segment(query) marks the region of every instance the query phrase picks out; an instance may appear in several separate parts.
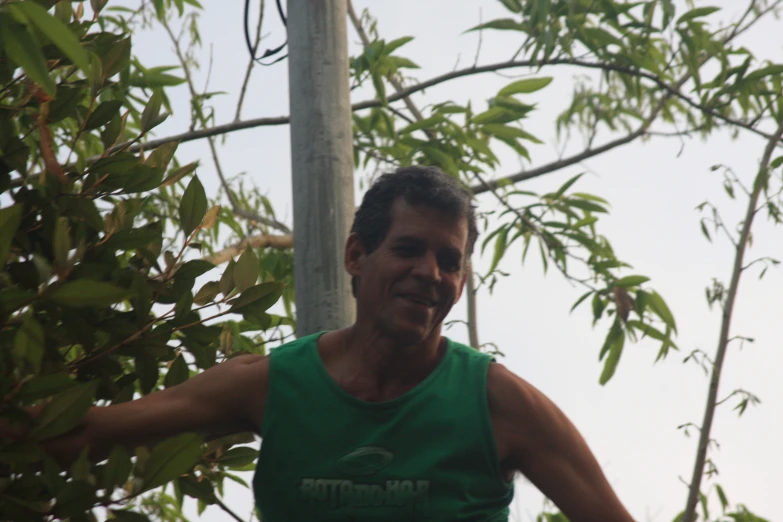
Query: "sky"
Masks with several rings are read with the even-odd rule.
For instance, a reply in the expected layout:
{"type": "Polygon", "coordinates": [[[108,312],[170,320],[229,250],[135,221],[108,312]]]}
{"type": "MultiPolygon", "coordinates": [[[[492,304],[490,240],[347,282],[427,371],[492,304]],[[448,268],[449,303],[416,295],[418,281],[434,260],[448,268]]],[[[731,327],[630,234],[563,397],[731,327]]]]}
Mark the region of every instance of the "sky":
{"type": "MultiPolygon", "coordinates": [[[[554,272],[545,275],[535,255],[522,265],[519,247],[513,247],[499,268],[510,274],[489,294],[485,289],[478,294],[480,341],[494,342],[505,355],[500,362],[548,395],[574,422],[595,454],[616,492],[637,521],[670,521],[684,507],[697,441],[695,430],[688,438],[677,426],[701,422],[709,382],[700,366],[682,361],[695,348],[715,354],[721,315],[707,306],[703,292],[714,277],[728,283],[733,259],[731,245],[722,239],[709,244],[700,233],[697,205],[707,199],[719,206],[726,222],[734,224],[744,212],[744,201],[730,201],[723,191],[721,173],[709,171],[712,164],[730,165],[747,184],[752,178],[765,143],[744,132],[735,139],[721,131],[707,140],[660,138],[630,144],[562,171],[524,183],[524,190],[550,191],[578,172],[587,172],[573,189],[600,195],[611,202],[611,215],[601,218],[599,230],[611,240],[618,257],[634,265],[632,272],[650,276],[650,284],[664,296],[678,321],[680,351],[655,364],[659,345],[650,341],[627,345],[614,379],[600,387],[598,353],[609,325],[601,322],[593,329],[588,305],[568,313],[581,291],[554,272]]],[[[720,472],[717,478],[732,503],[741,503],[770,520],[780,520],[779,468],[783,463],[783,383],[777,372],[783,365],[783,350],[775,326],[780,319],[779,293],[783,279],[780,270],[770,270],[761,282],[750,270],[741,282],[731,334],[756,338],[754,344],[729,347],[719,397],[743,387],[763,401],[738,418],[733,399],[718,409],[712,433],[721,446],[710,454],[720,472]]],[[[410,75],[422,80],[474,63],[479,35],[463,32],[480,21],[507,16],[496,0],[355,1],[357,12],[367,7],[378,20],[379,35],[387,40],[409,35],[416,39],[398,52],[422,66],[410,75]]],[[[197,85],[205,85],[210,52],[213,60],[208,90],[227,93],[213,98],[217,124],[232,121],[248,57],[242,34],[242,2],[204,2],[206,9],[198,22],[203,41],[202,66],[195,74],[197,85]]],[[[291,226],[290,146],[288,126],[256,128],[230,134],[218,145],[222,166],[229,176],[245,171],[273,203],[279,219],[291,226]]],[[[549,87],[529,97],[539,107],[522,126],[546,142],[529,147],[533,162],[523,162],[509,150],[497,147],[502,161],[494,177],[545,164],[558,157],[554,120],[570,98],[575,71],[561,69],[549,87]]],[[[254,69],[243,111],[243,119],[288,114],[287,61],[254,69]]],[[[480,106],[511,79],[493,73],[443,83],[413,97],[420,106],[447,100],[480,106]]],[[[133,49],[145,66],[175,64],[174,55],[162,29],[137,33],[133,49]]],[[[768,20],[741,39],[759,57],[779,59],[783,40],[780,21],[768,20]]],[[[783,231],[761,218],[754,228],[754,243],[747,255],[783,258],[783,231]]],[[[177,152],[180,163],[201,159],[198,174],[210,195],[218,191],[218,180],[204,142],[183,143],[177,152]]],[[[518,45],[515,35],[484,33],[478,63],[493,63],[509,59],[518,45]]],[[[542,508],[543,497],[521,478],[512,508],[512,520],[531,521],[542,508]]],[[[189,123],[188,94],[183,86],[171,92],[175,114],[156,131],[159,137],[186,131],[189,123]]],[[[278,46],[285,37],[272,1],[267,1],[263,48],[278,46]]],[[[242,517],[252,512],[251,492],[230,487],[224,500],[242,517]]],[[[730,19],[747,3],[724,0],[708,3],[724,7],[724,19],[730,19]]],[[[209,507],[202,518],[211,521],[232,520],[217,508],[209,507]]],[[[467,342],[465,327],[455,326],[444,333],[459,341],[467,342]]],[[[358,36],[349,27],[349,50],[354,55],[360,47],[358,36]]],[[[465,302],[456,304],[448,320],[465,318],[465,302]]],[[[479,196],[481,210],[496,209],[490,195],[479,196]]],[[[374,97],[367,89],[352,92],[353,102],[374,97]]],[[[489,255],[474,260],[480,270],[489,268],[489,255]]],[[[567,150],[577,152],[582,143],[575,137],[567,150]]],[[[359,180],[368,173],[357,171],[357,203],[361,195],[359,180]]],[[[186,510],[196,518],[193,504],[186,510]]],[[[681,13],[686,2],[676,2],[681,13]]]]}

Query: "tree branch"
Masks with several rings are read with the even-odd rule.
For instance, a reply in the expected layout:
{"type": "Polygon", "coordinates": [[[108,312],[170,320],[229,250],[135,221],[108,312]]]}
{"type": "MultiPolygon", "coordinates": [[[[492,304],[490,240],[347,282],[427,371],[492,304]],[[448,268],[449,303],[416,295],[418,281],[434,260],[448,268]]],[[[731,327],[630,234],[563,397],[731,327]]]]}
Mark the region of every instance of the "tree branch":
{"type": "MultiPolygon", "coordinates": [[[[771,136],[747,123],[722,115],[714,109],[694,101],[680,92],[681,85],[671,86],[653,74],[620,65],[600,63],[574,59],[556,59],[547,61],[529,60],[510,61],[480,66],[475,66],[446,73],[408,87],[402,88],[394,94],[388,96],[386,102],[390,103],[408,98],[411,95],[448,81],[462,77],[520,67],[540,67],[546,65],[568,65],[586,68],[618,72],[648,79],[652,81],[658,86],[681,99],[693,107],[725,122],[748,130],[766,138],[771,136]]],[[[128,151],[137,152],[142,149],[148,150],[173,141],[186,142],[246,129],[264,126],[272,126],[289,124],[290,116],[280,116],[244,120],[162,138],[131,146],[128,151]]],[[[377,107],[384,105],[383,100],[373,99],[356,103],[351,106],[353,111],[377,107]]],[[[128,143],[116,145],[111,151],[127,147],[128,143]]]]}
{"type": "MultiPolygon", "coordinates": [[[[290,235],[291,232],[289,228],[283,224],[273,219],[258,215],[242,208],[234,193],[231,191],[223,171],[215,145],[213,137],[209,136],[207,139],[217,174],[229,200],[233,212],[237,215],[266,225],[279,230],[290,235]]],[[[174,35],[166,19],[162,18],[160,21],[170,38],[174,47],[175,52],[179,60],[185,76],[186,82],[193,101],[198,97],[187,60],[182,52],[179,40],[174,35]]],[[[194,120],[199,119],[202,125],[206,122],[198,108],[194,112],[194,120]]]]}
{"type": "Polygon", "coordinates": [[[255,57],[261,41],[261,32],[264,16],[265,0],[260,0],[260,8],[254,43],[251,56],[247,66],[238,101],[235,115],[234,122],[240,121],[241,112],[247,88],[252,71],[255,64],[255,57]]]}
{"type": "Polygon", "coordinates": [[[219,507],[238,522],[244,522],[244,520],[235,513],[216,495],[214,495],[214,499],[219,507]]]}
{"type": "Polygon", "coordinates": [[[783,121],[767,143],[760,164],[753,190],[749,199],[735,255],[730,284],[723,309],[720,335],[715,360],[712,367],[709,389],[693,472],[685,511],[683,517],[683,522],[694,522],[695,512],[699,498],[701,481],[703,477],[712,424],[717,403],[717,398],[720,379],[729,340],[729,332],[746,250],[749,241],[751,229],[757,209],[758,199],[766,184],[763,180],[768,174],[770,160],[775,149],[783,134],[783,121]]]}
{"type": "Polygon", "coordinates": [[[255,248],[268,247],[278,249],[289,249],[293,248],[293,235],[280,235],[282,236],[261,234],[262,235],[251,236],[244,239],[217,252],[210,256],[204,257],[203,259],[217,266],[226,262],[238,256],[247,248],[255,248]]]}
{"type": "Polygon", "coordinates": [[[477,323],[477,310],[476,293],[475,276],[473,270],[472,261],[469,260],[467,264],[466,285],[467,317],[467,321],[470,345],[475,349],[479,350],[481,346],[479,341],[477,323]]]}

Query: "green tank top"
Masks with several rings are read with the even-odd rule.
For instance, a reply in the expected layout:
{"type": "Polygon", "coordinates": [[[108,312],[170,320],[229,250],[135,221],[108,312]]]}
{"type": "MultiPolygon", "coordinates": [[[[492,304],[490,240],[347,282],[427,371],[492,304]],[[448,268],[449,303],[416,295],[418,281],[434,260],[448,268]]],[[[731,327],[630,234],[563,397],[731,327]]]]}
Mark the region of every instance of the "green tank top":
{"type": "Polygon", "coordinates": [[[507,521],[514,486],[502,478],[487,405],[486,374],[492,357],[450,340],[441,362],[431,374],[415,388],[392,400],[378,403],[360,400],[339,387],[327,372],[317,351],[318,334],[304,337],[271,351],[267,399],[262,428],[262,445],[253,481],[256,504],[263,522],[338,521],[507,521]]]}

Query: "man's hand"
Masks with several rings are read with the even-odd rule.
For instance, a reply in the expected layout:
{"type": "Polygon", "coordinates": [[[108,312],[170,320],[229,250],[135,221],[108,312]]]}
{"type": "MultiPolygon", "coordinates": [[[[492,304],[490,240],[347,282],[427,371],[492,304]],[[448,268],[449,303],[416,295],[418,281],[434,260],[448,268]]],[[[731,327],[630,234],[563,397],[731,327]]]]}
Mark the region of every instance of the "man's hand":
{"type": "Polygon", "coordinates": [[[561,410],[537,389],[499,364],[492,363],[488,373],[488,401],[502,469],[521,472],[573,522],[634,522],[630,515],[618,499],[605,477],[598,463],[582,437],[561,410]]]}

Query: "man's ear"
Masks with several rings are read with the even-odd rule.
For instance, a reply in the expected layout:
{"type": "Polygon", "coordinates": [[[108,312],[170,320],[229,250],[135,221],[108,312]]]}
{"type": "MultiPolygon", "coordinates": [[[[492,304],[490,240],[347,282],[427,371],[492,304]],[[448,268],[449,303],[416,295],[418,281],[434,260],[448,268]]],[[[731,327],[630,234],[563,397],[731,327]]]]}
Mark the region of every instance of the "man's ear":
{"type": "Polygon", "coordinates": [[[360,277],[361,275],[362,262],[366,255],[366,250],[363,244],[355,233],[351,233],[347,239],[345,247],[344,264],[346,271],[353,277],[360,277]]]}

